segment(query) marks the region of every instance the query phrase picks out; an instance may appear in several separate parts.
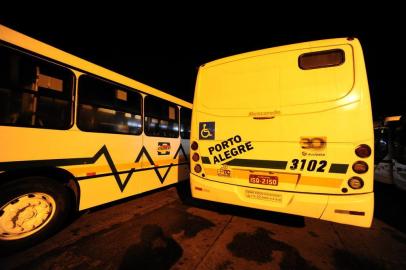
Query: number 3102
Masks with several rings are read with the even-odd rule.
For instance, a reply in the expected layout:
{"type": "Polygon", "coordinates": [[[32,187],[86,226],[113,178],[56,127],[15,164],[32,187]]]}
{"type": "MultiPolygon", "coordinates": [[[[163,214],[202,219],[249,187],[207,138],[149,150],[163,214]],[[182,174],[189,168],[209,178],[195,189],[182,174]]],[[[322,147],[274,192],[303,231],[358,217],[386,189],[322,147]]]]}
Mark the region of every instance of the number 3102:
{"type": "Polygon", "coordinates": [[[302,160],[297,159],[293,159],[292,161],[292,165],[290,167],[291,170],[296,170],[298,169],[302,171],[305,169],[308,171],[313,171],[322,172],[326,171],[323,169],[326,167],[327,163],[327,161],[325,160],[319,160],[321,161],[314,160],[300,159],[302,160]],[[317,166],[317,170],[316,168],[317,166]]]}

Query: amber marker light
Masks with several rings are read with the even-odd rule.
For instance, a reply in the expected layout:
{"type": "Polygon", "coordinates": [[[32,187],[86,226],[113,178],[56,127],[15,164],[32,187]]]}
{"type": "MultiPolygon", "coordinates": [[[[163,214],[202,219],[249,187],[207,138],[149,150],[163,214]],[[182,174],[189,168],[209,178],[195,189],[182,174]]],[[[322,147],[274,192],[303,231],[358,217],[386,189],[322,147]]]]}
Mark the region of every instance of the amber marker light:
{"type": "Polygon", "coordinates": [[[353,171],[359,174],[362,174],[367,172],[368,170],[368,166],[366,162],[362,161],[356,161],[353,165],[352,167],[353,171]]]}
{"type": "Polygon", "coordinates": [[[359,177],[353,177],[348,180],[348,185],[353,189],[361,189],[364,185],[364,184],[363,180],[359,177]]]}

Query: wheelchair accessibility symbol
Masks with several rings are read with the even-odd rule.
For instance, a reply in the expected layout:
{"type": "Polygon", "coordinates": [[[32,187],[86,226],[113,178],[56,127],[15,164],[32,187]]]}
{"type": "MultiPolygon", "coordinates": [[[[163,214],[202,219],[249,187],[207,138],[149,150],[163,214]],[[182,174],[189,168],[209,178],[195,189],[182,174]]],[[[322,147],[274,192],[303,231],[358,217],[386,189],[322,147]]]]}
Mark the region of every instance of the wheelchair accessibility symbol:
{"type": "Polygon", "coordinates": [[[202,122],[200,123],[199,124],[199,139],[204,140],[214,140],[215,136],[215,122],[202,122]]]}

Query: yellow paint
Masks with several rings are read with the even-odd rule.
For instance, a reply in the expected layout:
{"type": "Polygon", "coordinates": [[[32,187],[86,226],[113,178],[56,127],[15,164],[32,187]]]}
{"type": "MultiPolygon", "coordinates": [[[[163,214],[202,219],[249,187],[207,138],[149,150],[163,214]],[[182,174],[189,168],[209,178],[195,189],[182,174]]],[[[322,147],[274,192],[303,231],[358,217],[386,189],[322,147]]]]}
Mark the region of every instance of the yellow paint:
{"type": "Polygon", "coordinates": [[[355,150],[359,144],[367,144],[373,149],[373,126],[369,91],[364,60],[361,45],[357,39],[339,38],[308,42],[250,52],[221,59],[200,66],[196,84],[192,120],[191,140],[199,143],[197,151],[191,151],[191,156],[195,152],[210,160],[210,164],[191,161],[191,180],[193,196],[200,198],[233,204],[320,218],[326,207],[334,208],[335,203],[330,203],[330,198],[342,198],[340,204],[347,201],[354,206],[341,209],[351,211],[363,211],[368,214],[364,216],[342,215],[337,217],[332,210],[325,218],[329,220],[359,226],[370,226],[373,211],[373,171],[373,153],[367,158],[356,157],[355,150]],[[302,54],[340,49],[345,55],[345,61],[339,65],[305,70],[298,67],[298,60],[302,54]],[[257,174],[277,176],[278,186],[249,183],[249,174],[257,174]],[[215,122],[214,140],[200,139],[199,132],[199,123],[215,122]],[[249,142],[253,149],[235,154],[228,150],[236,146],[232,140],[237,134],[241,139],[239,146],[249,142]],[[365,174],[357,175],[352,169],[352,164],[359,160],[366,162],[370,169],[365,174]],[[354,176],[360,176],[365,183],[361,189],[354,190],[348,186],[347,181],[354,176]],[[241,159],[238,166],[222,166],[233,159],[241,159]],[[201,173],[194,173],[193,169],[196,164],[200,164],[203,168],[201,173]],[[243,195],[246,190],[252,190],[249,200],[243,195]],[[223,158],[219,163],[214,156],[223,158]],[[193,190],[194,186],[206,191],[193,190]],[[278,194],[283,194],[281,201],[278,194]]]}
{"type": "Polygon", "coordinates": [[[332,178],[317,177],[307,176],[302,176],[299,181],[299,185],[319,186],[331,187],[338,188],[342,185],[343,181],[342,179],[332,178]]]}
{"type": "MultiPolygon", "coordinates": [[[[125,188],[121,191],[117,181],[123,185],[129,174],[124,172],[132,169],[153,168],[144,154],[136,164],[135,161],[143,146],[145,147],[156,165],[161,166],[186,162],[181,150],[176,159],[173,158],[180,145],[182,144],[187,156],[189,140],[178,138],[149,137],[144,134],[138,135],[126,135],[90,132],[81,132],[76,125],[76,119],[72,119],[72,127],[68,130],[59,130],[5,126],[0,126],[0,162],[55,160],[68,159],[91,159],[102,147],[106,148],[116,169],[119,174],[112,176],[91,178],[78,182],[80,189],[79,208],[84,209],[155,189],[187,179],[189,171],[187,165],[173,166],[169,168],[158,168],[162,178],[168,170],[168,174],[162,184],[154,170],[146,170],[133,173],[129,179],[125,188]],[[169,155],[157,156],[158,142],[170,142],[171,146],[169,155]]],[[[89,73],[104,79],[141,92],[143,96],[148,95],[153,95],[188,109],[192,109],[192,104],[130,78],[124,76],[89,62],[17,32],[4,26],[0,25],[0,41],[9,44],[28,55],[32,54],[48,60],[71,70],[76,82],[74,93],[78,96],[77,82],[80,75],[89,73]]],[[[82,177],[89,173],[103,174],[113,172],[104,155],[103,154],[94,164],[87,164],[59,167],[77,177],[82,177]]],[[[50,81],[49,78],[43,77],[41,83],[59,92],[60,85],[58,81],[50,81]]],[[[127,100],[126,92],[118,90],[116,94],[118,99],[127,100]]],[[[77,100],[74,100],[74,108],[77,109],[77,100]]],[[[19,172],[25,172],[22,168],[19,172]]]]}

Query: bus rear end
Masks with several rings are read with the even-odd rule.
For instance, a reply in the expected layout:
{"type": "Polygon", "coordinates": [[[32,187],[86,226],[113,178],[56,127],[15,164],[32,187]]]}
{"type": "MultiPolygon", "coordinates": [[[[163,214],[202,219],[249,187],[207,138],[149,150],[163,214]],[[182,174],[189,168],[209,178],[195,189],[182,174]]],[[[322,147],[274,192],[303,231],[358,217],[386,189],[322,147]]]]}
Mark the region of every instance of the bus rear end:
{"type": "Polygon", "coordinates": [[[373,125],[368,85],[361,45],[357,39],[343,38],[309,42],[273,48],[238,55],[214,61],[200,67],[196,84],[192,121],[191,142],[191,186],[193,197],[208,200],[261,209],[305,216],[370,228],[373,216],[373,125]]]}

